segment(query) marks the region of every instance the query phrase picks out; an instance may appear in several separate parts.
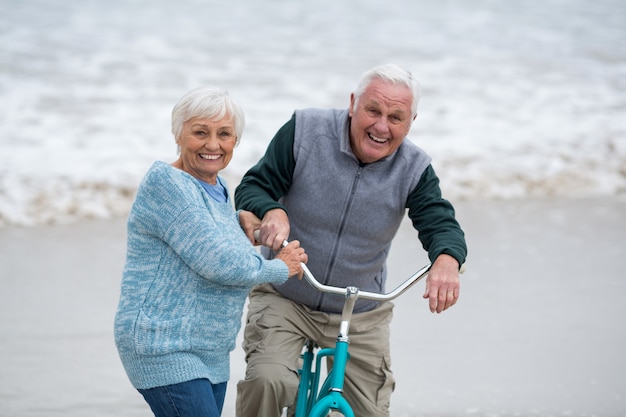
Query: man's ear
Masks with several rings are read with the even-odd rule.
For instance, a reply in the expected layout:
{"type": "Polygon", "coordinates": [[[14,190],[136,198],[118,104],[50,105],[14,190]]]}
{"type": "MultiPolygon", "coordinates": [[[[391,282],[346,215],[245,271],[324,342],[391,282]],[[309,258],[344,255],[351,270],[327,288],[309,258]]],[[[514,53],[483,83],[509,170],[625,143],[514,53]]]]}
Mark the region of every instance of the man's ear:
{"type": "Polygon", "coordinates": [[[349,116],[352,117],[353,115],[355,110],[354,107],[355,95],[356,94],[352,93],[350,95],[350,99],[349,116]]]}

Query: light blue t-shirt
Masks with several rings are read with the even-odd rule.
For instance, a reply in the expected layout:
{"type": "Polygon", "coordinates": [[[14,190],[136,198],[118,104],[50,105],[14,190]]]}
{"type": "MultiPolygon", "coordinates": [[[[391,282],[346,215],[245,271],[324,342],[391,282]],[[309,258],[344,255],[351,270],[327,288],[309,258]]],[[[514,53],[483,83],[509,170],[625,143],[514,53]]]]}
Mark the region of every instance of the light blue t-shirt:
{"type": "Polygon", "coordinates": [[[228,193],[226,188],[222,182],[221,178],[217,176],[217,181],[215,185],[208,183],[198,179],[199,182],[207,192],[214,200],[220,203],[224,203],[228,202],[228,193]]]}

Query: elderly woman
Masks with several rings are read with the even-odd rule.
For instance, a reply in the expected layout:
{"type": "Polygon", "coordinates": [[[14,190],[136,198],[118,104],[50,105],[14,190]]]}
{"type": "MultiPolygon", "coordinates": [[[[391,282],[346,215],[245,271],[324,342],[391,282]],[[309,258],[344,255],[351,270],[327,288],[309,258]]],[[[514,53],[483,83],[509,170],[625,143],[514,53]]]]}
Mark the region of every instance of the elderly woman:
{"type": "Polygon", "coordinates": [[[244,113],[225,91],[201,87],[187,93],[172,109],[172,129],[180,154],[174,163],[155,162],[142,181],[128,219],[127,253],[121,288],[121,295],[115,319],[115,341],[120,357],[131,383],[143,396],[156,416],[221,416],[229,372],[229,354],[234,347],[247,294],[254,285],[266,282],[282,284],[291,276],[303,276],[300,264],[308,259],[296,240],[283,248],[274,260],[265,260],[254,248],[251,228],[245,234],[238,222],[261,225],[252,213],[234,210],[226,185],[217,173],[229,164],[244,127],[244,113]]]}

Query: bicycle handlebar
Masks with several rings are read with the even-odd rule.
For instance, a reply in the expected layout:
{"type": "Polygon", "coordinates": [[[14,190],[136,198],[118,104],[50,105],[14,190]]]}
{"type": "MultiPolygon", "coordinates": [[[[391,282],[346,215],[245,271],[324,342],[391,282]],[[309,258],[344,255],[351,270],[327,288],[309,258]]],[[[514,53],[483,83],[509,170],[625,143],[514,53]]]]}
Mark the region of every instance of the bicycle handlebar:
{"type": "MultiPolygon", "coordinates": [[[[377,293],[362,291],[354,287],[348,287],[344,288],[326,285],[319,282],[304,263],[301,263],[305,278],[308,283],[318,291],[333,294],[346,296],[350,293],[358,292],[358,298],[379,301],[389,301],[394,299],[402,294],[427,275],[431,267],[430,263],[419,270],[412,275],[392,291],[387,293],[377,293]]],[[[259,240],[259,230],[255,230],[254,236],[257,241],[259,240]]],[[[285,239],[281,246],[286,246],[289,242],[285,239]]]]}
{"type": "MultiPolygon", "coordinates": [[[[410,277],[392,291],[388,293],[375,293],[364,291],[360,291],[357,287],[358,294],[358,298],[380,301],[389,301],[395,299],[423,278],[430,270],[431,264],[428,264],[416,272],[410,277]]],[[[301,263],[304,273],[305,278],[309,284],[319,291],[328,293],[347,296],[350,291],[354,291],[354,289],[331,286],[320,283],[313,275],[305,264],[301,263]]]]}

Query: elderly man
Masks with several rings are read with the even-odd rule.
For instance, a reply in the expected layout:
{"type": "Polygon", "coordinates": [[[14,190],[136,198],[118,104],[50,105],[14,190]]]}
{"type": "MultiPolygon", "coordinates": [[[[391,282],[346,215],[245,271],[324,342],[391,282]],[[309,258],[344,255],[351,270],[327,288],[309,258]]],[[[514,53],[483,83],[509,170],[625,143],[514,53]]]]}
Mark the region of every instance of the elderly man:
{"type": "MultiPolygon", "coordinates": [[[[465,239],[450,203],[442,198],[438,177],[430,163],[430,157],[406,138],[417,113],[419,85],[410,72],[395,65],[381,65],[365,73],[351,97],[349,109],[314,109],[296,110],[293,116],[275,135],[262,159],[246,173],[235,193],[236,208],[252,211],[261,219],[260,242],[276,252],[285,239],[298,239],[309,255],[308,267],[321,283],[342,287],[353,286],[369,292],[384,292],[386,277],[386,260],[392,241],[407,210],[421,242],[433,264],[426,282],[426,294],[432,312],[440,313],[455,304],[459,296],[459,270],[467,254],[465,239]]],[[[321,347],[334,346],[343,303],[341,297],[319,293],[303,281],[290,280],[280,285],[264,284],[251,291],[244,343],[247,365],[246,377],[238,383],[237,417],[279,417],[283,408],[294,406],[298,384],[297,363],[305,339],[313,340],[321,347]]],[[[358,416],[388,416],[391,394],[395,383],[390,367],[389,327],[392,316],[393,304],[358,299],[352,319],[350,354],[343,393],[358,416]]],[[[246,232],[251,237],[254,230],[250,226],[246,232]]]]}

